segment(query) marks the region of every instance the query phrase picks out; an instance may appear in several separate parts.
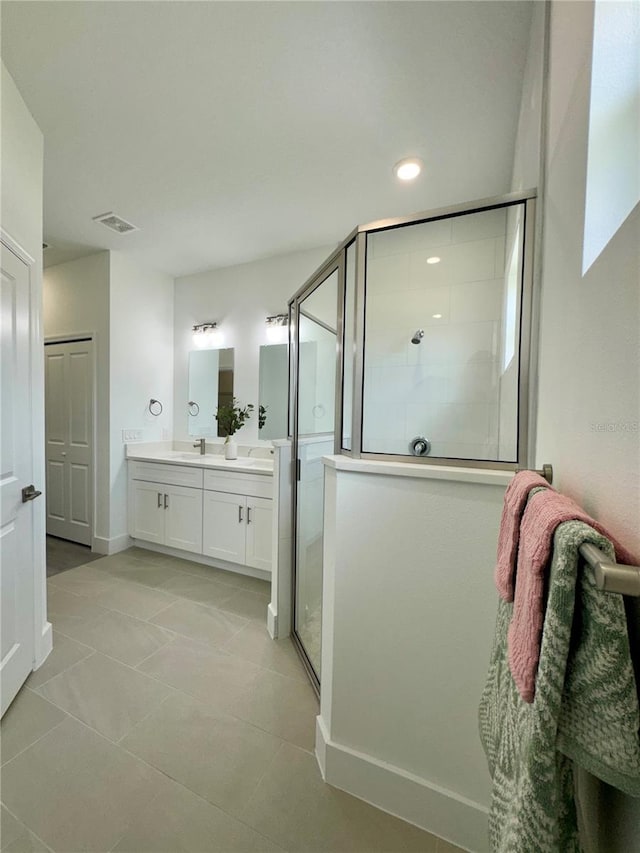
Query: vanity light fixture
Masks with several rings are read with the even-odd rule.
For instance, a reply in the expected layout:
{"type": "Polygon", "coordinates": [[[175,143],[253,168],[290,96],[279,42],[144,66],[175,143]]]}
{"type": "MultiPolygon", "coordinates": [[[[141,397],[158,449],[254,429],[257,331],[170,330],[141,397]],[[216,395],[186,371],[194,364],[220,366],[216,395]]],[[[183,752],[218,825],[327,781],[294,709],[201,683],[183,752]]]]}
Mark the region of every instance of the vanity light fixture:
{"type": "Polygon", "coordinates": [[[267,330],[267,337],[270,343],[285,343],[287,338],[286,328],[288,324],[288,316],[284,314],[279,314],[275,315],[267,316],[266,320],[267,330]]]}
{"type": "Polygon", "coordinates": [[[437,256],[432,256],[428,258],[427,259],[427,264],[431,264],[431,265],[439,263],[441,260],[441,258],[437,256]]]}
{"type": "Polygon", "coordinates": [[[220,345],[220,335],[216,322],[199,323],[193,326],[193,342],[195,347],[200,349],[213,348],[220,345]]]}
{"type": "Polygon", "coordinates": [[[394,165],[393,171],[397,178],[404,182],[412,181],[419,176],[423,168],[423,164],[421,160],[417,158],[405,158],[394,165]]]}

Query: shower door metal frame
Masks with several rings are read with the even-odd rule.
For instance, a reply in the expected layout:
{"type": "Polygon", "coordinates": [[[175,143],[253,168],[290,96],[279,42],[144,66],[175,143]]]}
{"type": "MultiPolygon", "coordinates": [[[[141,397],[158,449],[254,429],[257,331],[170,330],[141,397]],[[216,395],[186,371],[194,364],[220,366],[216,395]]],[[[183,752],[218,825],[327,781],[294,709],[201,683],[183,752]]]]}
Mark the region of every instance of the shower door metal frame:
{"type": "Polygon", "coordinates": [[[336,338],[336,366],[334,420],[334,452],[338,452],[341,441],[342,429],[343,314],[345,274],[345,241],[307,281],[289,302],[290,386],[289,398],[292,412],[289,423],[292,446],[291,480],[292,488],[292,599],[291,607],[292,623],[291,637],[316,693],[320,696],[320,681],[297,630],[298,552],[298,487],[300,470],[299,451],[299,367],[300,347],[299,334],[301,310],[301,304],[332,275],[337,271],[336,338]]]}

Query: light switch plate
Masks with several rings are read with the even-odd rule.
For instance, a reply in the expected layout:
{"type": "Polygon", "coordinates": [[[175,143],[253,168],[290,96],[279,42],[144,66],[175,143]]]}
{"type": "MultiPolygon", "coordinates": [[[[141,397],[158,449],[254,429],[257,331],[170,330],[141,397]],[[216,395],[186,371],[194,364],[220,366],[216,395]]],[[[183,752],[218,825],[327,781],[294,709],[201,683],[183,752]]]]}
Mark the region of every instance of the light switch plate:
{"type": "Polygon", "coordinates": [[[123,442],[127,442],[142,441],[142,429],[126,429],[122,431],[122,438],[123,442]]]}

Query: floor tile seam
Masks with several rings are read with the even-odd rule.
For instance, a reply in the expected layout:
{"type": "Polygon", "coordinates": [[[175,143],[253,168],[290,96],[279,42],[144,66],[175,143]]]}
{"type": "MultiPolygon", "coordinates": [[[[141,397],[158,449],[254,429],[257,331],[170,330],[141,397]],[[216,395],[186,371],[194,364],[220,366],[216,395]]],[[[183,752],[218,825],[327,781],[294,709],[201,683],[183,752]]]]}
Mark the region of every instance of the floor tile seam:
{"type": "MultiPolygon", "coordinates": [[[[63,708],[51,699],[47,697],[41,697],[46,699],[58,709],[62,711],[69,717],[82,725],[111,745],[120,748],[119,741],[114,740],[110,737],[73,713],[63,708]]],[[[171,694],[163,697],[150,713],[152,713],[161,704],[169,698],[171,694]]],[[[127,733],[121,737],[126,737],[138,723],[135,723],[127,733]]],[[[59,725],[65,722],[63,719],[59,725]]],[[[163,684],[164,687],[168,687],[168,685],[163,684]]],[[[173,690],[175,688],[169,688],[173,690]]],[[[149,716],[150,714],[144,715],[149,716]]]]}
{"type": "MultiPolygon", "coordinates": [[[[248,828],[253,832],[269,841],[284,850],[277,840],[256,829],[244,819],[233,813],[222,805],[206,798],[165,771],[160,769],[118,743],[119,748],[124,752],[142,763],[154,771],[164,776],[172,782],[184,789],[207,805],[212,806],[222,812],[228,817],[248,828]]],[[[245,805],[253,798],[260,784],[270,769],[276,757],[282,750],[286,742],[282,741],[269,761],[265,770],[260,776],[251,793],[247,798],[245,805]]],[[[162,795],[160,791],[153,801],[162,795]]],[[[282,740],[274,735],[277,740],[282,740]]]]}
{"type": "Polygon", "coordinates": [[[72,716],[57,705],[44,697],[39,697],[45,699],[51,703],[55,708],[65,714],[65,718],[62,719],[49,729],[43,733],[13,756],[1,765],[3,771],[13,762],[19,757],[60,726],[65,722],[67,716],[72,716]]]}
{"type": "Polygon", "coordinates": [[[53,849],[32,829],[22,820],[10,809],[8,807],[4,800],[0,800],[2,805],[15,821],[16,821],[30,833],[37,838],[37,839],[46,849],[50,853],[54,853],[53,849]]]}
{"type": "MultiPolygon", "coordinates": [[[[66,672],[78,663],[83,662],[96,653],[96,650],[92,647],[58,631],[55,632],[58,633],[66,639],[67,639],[82,646],[88,650],[88,654],[79,660],[74,662],[48,678],[34,687],[28,684],[24,685],[34,692],[48,683],[54,678],[66,672]]],[[[32,670],[32,674],[36,673],[40,670],[32,670]]]]}
{"type": "MultiPolygon", "coordinates": [[[[135,731],[138,726],[141,725],[157,712],[168,700],[175,697],[180,692],[175,688],[171,688],[171,692],[167,694],[164,698],[143,717],[135,723],[129,731],[124,734],[116,741],[113,742],[125,751],[131,754],[129,750],[122,746],[122,742],[135,731]]],[[[159,768],[153,768],[157,770],[159,768]]]]}
{"type": "Polygon", "coordinates": [[[184,596],[174,592],[172,595],[176,597],[177,601],[172,602],[148,619],[155,618],[170,607],[181,601],[187,602],[199,607],[205,608],[209,610],[219,611],[225,614],[229,614],[229,613],[239,619],[244,620],[245,624],[241,626],[236,633],[243,629],[253,621],[247,617],[242,616],[229,611],[222,610],[221,606],[208,604],[184,596]]]}
{"type": "MultiPolygon", "coordinates": [[[[49,679],[41,685],[35,688],[28,688],[35,692],[39,693],[40,688],[43,687],[59,675],[67,673],[80,664],[85,662],[95,655],[100,655],[115,663],[125,667],[135,673],[146,677],[161,684],[166,687],[172,687],[149,674],[102,651],[89,647],[92,651],[92,654],[76,662],[66,669],[49,679]]],[[[168,642],[152,653],[147,657],[151,657],[158,652],[161,651],[168,645],[176,639],[172,637],[168,642]]],[[[45,696],[41,696],[54,704],[52,700],[45,696]]],[[[149,658],[144,658],[143,662],[149,658]]]]}
{"type": "Polygon", "coordinates": [[[227,643],[234,639],[232,636],[222,647],[221,645],[220,650],[225,652],[231,656],[240,660],[246,663],[250,663],[269,673],[285,678],[289,679],[294,682],[300,684],[309,684],[307,676],[303,673],[299,676],[288,675],[270,667],[258,663],[231,651],[225,648],[227,643]]]}
{"type": "MultiPolygon", "coordinates": [[[[240,590],[253,591],[229,580],[216,577],[215,581],[236,590],[240,590]]],[[[205,577],[201,574],[194,573],[186,569],[178,568],[175,570],[194,577],[205,577]]],[[[269,581],[249,575],[244,575],[237,573],[240,577],[249,577],[261,581],[265,583],[269,583],[269,581]]],[[[196,565],[202,565],[208,568],[216,569],[219,571],[227,571],[219,567],[213,566],[210,567],[205,564],[198,564],[196,565]]],[[[229,572],[229,574],[234,574],[233,572],[229,572]]],[[[215,580],[212,577],[211,580],[215,580]]]]}

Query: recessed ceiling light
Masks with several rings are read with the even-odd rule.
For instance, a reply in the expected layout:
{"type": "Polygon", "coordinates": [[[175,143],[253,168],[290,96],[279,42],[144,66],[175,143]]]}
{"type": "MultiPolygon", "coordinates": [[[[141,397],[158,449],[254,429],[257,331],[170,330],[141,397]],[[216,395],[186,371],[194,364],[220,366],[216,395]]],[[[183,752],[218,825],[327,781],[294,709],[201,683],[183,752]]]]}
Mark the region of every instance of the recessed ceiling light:
{"type": "Polygon", "coordinates": [[[434,256],[427,258],[427,263],[430,264],[436,264],[440,262],[441,258],[437,256],[434,256]]]}
{"type": "Polygon", "coordinates": [[[421,173],[423,166],[422,161],[416,158],[408,158],[402,160],[395,164],[393,170],[398,179],[405,181],[409,181],[413,180],[421,173]]]}
{"type": "Polygon", "coordinates": [[[435,319],[440,319],[444,316],[442,314],[438,313],[434,314],[431,316],[435,319]]]}

